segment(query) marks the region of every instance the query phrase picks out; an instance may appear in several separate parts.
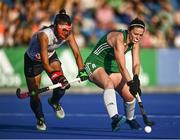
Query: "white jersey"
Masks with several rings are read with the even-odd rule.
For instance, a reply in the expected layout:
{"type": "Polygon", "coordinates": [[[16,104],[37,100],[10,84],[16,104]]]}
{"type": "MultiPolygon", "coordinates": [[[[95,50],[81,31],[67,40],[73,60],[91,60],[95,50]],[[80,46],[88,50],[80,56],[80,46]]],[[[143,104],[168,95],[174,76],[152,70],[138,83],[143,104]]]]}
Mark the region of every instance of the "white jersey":
{"type": "Polygon", "coordinates": [[[66,42],[66,40],[58,40],[54,33],[53,29],[53,25],[52,27],[48,27],[44,29],[41,30],[35,34],[33,36],[31,40],[28,48],[26,52],[27,52],[27,54],[32,60],[41,61],[40,52],[40,47],[39,42],[37,36],[38,34],[42,32],[45,33],[48,38],[48,58],[50,58],[55,52],[55,48],[57,48],[61,47],[64,42],[66,42]]]}

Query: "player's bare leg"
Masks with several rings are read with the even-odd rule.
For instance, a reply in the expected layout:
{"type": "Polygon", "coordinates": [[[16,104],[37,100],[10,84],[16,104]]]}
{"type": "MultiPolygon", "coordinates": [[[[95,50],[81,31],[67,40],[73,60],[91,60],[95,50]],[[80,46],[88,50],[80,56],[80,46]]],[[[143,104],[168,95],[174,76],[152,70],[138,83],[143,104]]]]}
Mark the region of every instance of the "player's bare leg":
{"type": "MultiPolygon", "coordinates": [[[[53,109],[55,113],[57,118],[62,119],[65,117],[65,113],[63,108],[59,102],[62,97],[63,97],[65,93],[65,89],[64,89],[57,88],[53,90],[53,92],[52,97],[48,99],[48,102],[49,104],[53,109]]],[[[50,63],[51,67],[56,71],[62,71],[61,65],[59,61],[59,60],[55,61],[54,61],[50,63]]]]}
{"type": "MultiPolygon", "coordinates": [[[[42,106],[39,95],[37,94],[34,96],[30,96],[30,104],[31,108],[34,113],[37,120],[37,124],[36,126],[38,130],[46,130],[46,128],[44,116],[42,109],[42,106]]],[[[35,91],[40,87],[40,83],[41,77],[40,75],[36,76],[34,78],[30,78],[26,77],[26,83],[27,81],[28,88],[30,92],[35,90],[35,91]]]]}
{"type": "Polygon", "coordinates": [[[116,87],[116,91],[118,91],[119,95],[123,98],[124,102],[124,109],[125,115],[127,119],[127,121],[126,121],[132,129],[141,129],[141,127],[137,121],[136,121],[134,113],[135,113],[135,107],[136,101],[135,99],[129,91],[129,87],[127,86],[125,81],[122,78],[121,74],[119,73],[112,73],[114,74],[110,74],[112,75],[110,76],[116,87]]]}
{"type": "Polygon", "coordinates": [[[101,88],[104,89],[104,94],[103,94],[105,106],[107,110],[109,116],[112,120],[111,127],[112,125],[112,131],[116,131],[118,130],[120,125],[126,121],[123,117],[119,116],[117,107],[116,98],[116,91],[114,90],[114,86],[112,81],[109,76],[105,71],[103,68],[99,68],[95,70],[91,76],[90,79],[91,80],[97,85],[101,88]]]}

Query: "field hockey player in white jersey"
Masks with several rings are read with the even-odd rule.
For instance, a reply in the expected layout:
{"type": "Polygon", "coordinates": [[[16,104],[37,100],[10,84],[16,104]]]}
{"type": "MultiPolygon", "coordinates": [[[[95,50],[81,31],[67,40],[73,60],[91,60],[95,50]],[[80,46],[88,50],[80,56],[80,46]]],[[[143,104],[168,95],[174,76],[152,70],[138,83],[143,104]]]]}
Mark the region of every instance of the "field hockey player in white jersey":
{"type": "MultiPolygon", "coordinates": [[[[61,119],[65,117],[65,113],[62,107],[59,102],[65,93],[66,89],[70,88],[68,81],[64,75],[61,67],[61,63],[56,54],[55,48],[61,47],[63,43],[67,42],[72,50],[79,71],[78,76],[82,81],[87,80],[88,77],[85,70],[84,71],[84,66],[82,58],[77,44],[74,37],[72,30],[72,25],[70,17],[66,13],[66,12],[63,8],[55,17],[54,24],[44,28],[34,34],[31,40],[28,48],[24,56],[24,72],[29,92],[36,92],[40,88],[41,78],[41,74],[44,70],[47,73],[53,84],[61,83],[62,87],[53,90],[52,97],[48,99],[48,103],[53,109],[57,117],[61,119]]],[[[30,106],[35,115],[37,122],[37,126],[36,124],[38,130],[46,130],[45,117],[42,110],[42,104],[40,98],[40,94],[36,94],[30,97],[30,106]]]]}

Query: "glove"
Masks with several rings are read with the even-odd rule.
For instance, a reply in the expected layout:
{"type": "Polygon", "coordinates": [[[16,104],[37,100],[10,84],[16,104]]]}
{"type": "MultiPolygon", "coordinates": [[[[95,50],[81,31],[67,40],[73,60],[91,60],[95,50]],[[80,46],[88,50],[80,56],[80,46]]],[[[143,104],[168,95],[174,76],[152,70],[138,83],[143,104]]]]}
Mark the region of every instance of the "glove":
{"type": "Polygon", "coordinates": [[[132,78],[134,79],[128,82],[127,81],[127,85],[131,88],[129,88],[130,93],[135,97],[137,93],[141,96],[140,82],[140,81],[137,75],[136,75],[132,78]]]}
{"type": "Polygon", "coordinates": [[[136,82],[138,87],[140,87],[140,81],[138,75],[136,75],[138,74],[134,75],[133,80],[134,81],[136,82]]]}
{"type": "Polygon", "coordinates": [[[61,83],[62,85],[61,89],[69,89],[70,87],[70,85],[67,80],[64,76],[62,72],[58,71],[55,71],[51,73],[50,76],[51,79],[54,84],[61,83]]]}
{"type": "Polygon", "coordinates": [[[88,75],[85,69],[81,69],[83,70],[79,70],[77,78],[78,77],[82,80],[80,81],[84,81],[87,80],[89,76],[88,75]]]}
{"type": "Polygon", "coordinates": [[[137,85],[138,87],[138,92],[141,97],[141,95],[140,82],[138,75],[136,75],[138,74],[134,75],[133,80],[133,82],[134,80],[137,85]]]}

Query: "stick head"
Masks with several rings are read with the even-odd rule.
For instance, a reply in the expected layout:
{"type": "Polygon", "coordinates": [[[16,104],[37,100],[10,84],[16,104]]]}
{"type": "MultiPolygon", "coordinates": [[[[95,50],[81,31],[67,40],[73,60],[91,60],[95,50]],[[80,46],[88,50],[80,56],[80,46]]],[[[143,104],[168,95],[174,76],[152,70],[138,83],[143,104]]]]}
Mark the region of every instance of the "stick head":
{"type": "Polygon", "coordinates": [[[19,87],[16,91],[16,94],[19,99],[20,97],[21,89],[19,87]]]}
{"type": "Polygon", "coordinates": [[[154,122],[149,120],[146,115],[143,115],[143,117],[144,123],[148,126],[152,126],[156,124],[154,122]]]}
{"type": "Polygon", "coordinates": [[[16,94],[19,99],[23,99],[29,97],[29,96],[28,92],[21,92],[21,89],[19,87],[16,91],[16,94]]]}

